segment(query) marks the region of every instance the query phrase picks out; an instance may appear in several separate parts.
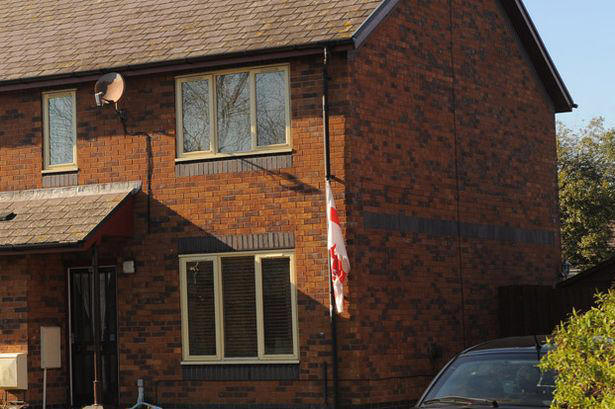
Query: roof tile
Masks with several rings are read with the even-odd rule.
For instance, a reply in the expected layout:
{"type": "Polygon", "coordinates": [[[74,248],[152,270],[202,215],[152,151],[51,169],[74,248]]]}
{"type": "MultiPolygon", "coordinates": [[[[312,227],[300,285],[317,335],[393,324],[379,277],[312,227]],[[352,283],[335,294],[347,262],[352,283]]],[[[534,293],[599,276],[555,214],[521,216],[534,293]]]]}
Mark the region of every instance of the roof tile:
{"type": "Polygon", "coordinates": [[[28,247],[35,244],[39,246],[77,244],[82,241],[128,196],[135,193],[140,189],[140,182],[123,183],[77,186],[65,188],[55,188],[10,192],[0,192],[0,208],[9,210],[17,214],[14,219],[0,222],[0,250],[28,247]]]}
{"type": "Polygon", "coordinates": [[[43,0],[28,2],[21,0],[6,0],[0,11],[0,81],[12,80],[119,67],[150,62],[178,60],[189,57],[202,57],[233,52],[311,44],[320,41],[333,41],[349,38],[369,15],[383,0],[262,0],[256,1],[234,0],[214,0],[198,2],[191,0],[108,0],[101,2],[86,0],[69,0],[62,2],[43,0]]]}

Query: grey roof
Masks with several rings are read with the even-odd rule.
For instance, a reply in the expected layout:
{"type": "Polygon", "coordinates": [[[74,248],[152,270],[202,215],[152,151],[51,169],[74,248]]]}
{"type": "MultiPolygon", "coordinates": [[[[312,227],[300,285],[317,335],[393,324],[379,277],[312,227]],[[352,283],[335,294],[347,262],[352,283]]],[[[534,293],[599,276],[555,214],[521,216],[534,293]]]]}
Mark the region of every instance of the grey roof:
{"type": "Polygon", "coordinates": [[[34,1],[6,0],[0,8],[0,81],[50,76],[176,60],[254,50],[286,47],[350,39],[367,19],[385,0],[211,0],[205,1],[183,0],[38,0],[34,1]]]}
{"type": "MultiPolygon", "coordinates": [[[[38,0],[34,1],[4,0],[0,8],[0,85],[2,89],[18,89],[22,86],[46,79],[55,81],[67,78],[95,79],[102,71],[116,70],[121,71],[144,69],[162,64],[179,64],[223,56],[340,43],[360,45],[400,0],[105,0],[38,0]]],[[[521,0],[500,0],[553,101],[556,112],[569,112],[576,106],[521,0]]]]}
{"type": "Polygon", "coordinates": [[[127,197],[139,191],[142,183],[138,182],[128,182],[30,190],[9,192],[0,192],[0,214],[5,215],[4,221],[0,221],[0,250],[16,250],[32,248],[60,247],[80,244],[85,241],[92,232],[125,201],[127,197]]]}

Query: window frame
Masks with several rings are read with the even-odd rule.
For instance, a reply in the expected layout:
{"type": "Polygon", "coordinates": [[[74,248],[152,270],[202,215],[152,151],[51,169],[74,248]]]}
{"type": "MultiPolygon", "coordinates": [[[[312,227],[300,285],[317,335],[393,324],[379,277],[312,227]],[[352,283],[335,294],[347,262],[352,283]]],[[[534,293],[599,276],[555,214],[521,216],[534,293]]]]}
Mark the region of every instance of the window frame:
{"type": "Polygon", "coordinates": [[[176,162],[215,158],[228,158],[269,153],[280,153],[292,151],[291,125],[290,70],[290,64],[273,65],[220,70],[196,74],[184,75],[175,77],[176,132],[176,162]],[[218,140],[216,76],[247,72],[249,76],[250,123],[251,145],[251,150],[244,152],[219,152],[218,140]],[[259,147],[257,143],[257,118],[256,95],[256,75],[260,73],[284,71],[286,77],[285,118],[285,129],[286,143],[269,145],[259,147]],[[209,108],[210,122],[209,126],[210,150],[184,152],[183,127],[183,104],[182,83],[197,80],[209,80],[209,108]]]}
{"type": "Polygon", "coordinates": [[[181,322],[182,354],[182,365],[201,364],[280,364],[299,363],[299,335],[297,305],[297,298],[296,277],[294,265],[294,251],[247,251],[249,252],[216,253],[179,255],[181,322]],[[222,258],[240,257],[253,256],[255,265],[255,284],[257,332],[257,344],[258,356],[254,357],[228,358],[224,356],[224,315],[222,290],[222,273],[221,264],[222,258]],[[263,304],[263,289],[262,260],[266,258],[288,258],[290,267],[290,283],[291,293],[293,354],[265,354],[265,346],[263,304]],[[216,355],[190,355],[188,316],[187,277],[187,263],[196,261],[213,261],[214,273],[214,290],[216,341],[216,355]]]}
{"type": "Polygon", "coordinates": [[[43,173],[48,173],[74,171],[78,170],[77,151],[77,120],[76,97],[76,89],[65,89],[65,90],[42,92],[43,118],[43,173]],[[73,163],[54,164],[56,165],[50,164],[50,134],[49,99],[56,97],[63,97],[66,96],[70,96],[72,100],[72,126],[75,139],[73,145],[73,163]]]}

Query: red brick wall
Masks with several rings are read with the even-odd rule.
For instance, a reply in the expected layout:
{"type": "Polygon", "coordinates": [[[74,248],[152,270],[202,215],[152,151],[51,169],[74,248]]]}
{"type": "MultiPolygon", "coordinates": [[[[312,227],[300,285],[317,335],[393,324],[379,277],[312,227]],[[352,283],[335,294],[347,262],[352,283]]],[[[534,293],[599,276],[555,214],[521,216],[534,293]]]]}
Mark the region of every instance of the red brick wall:
{"type": "Polygon", "coordinates": [[[25,261],[22,257],[21,259],[13,259],[6,263],[2,263],[0,270],[0,281],[2,284],[0,287],[0,334],[2,338],[2,343],[0,343],[0,353],[27,352],[27,343],[28,339],[27,332],[27,278],[28,274],[25,261]]]}
{"type": "Polygon", "coordinates": [[[350,403],[387,402],[417,398],[433,373],[452,355],[469,346],[497,335],[497,287],[502,285],[554,283],[560,262],[555,155],[554,110],[506,15],[495,0],[452,1],[453,37],[449,1],[402,1],[351,59],[352,101],[346,149],[347,177],[345,181],[349,216],[347,235],[351,238],[350,317],[356,323],[358,338],[353,346],[360,354],[353,376],[364,381],[343,383],[344,400],[350,403]],[[386,221],[406,221],[406,226],[387,225],[386,221]],[[431,351],[441,351],[440,358],[430,359],[431,351]],[[381,221],[375,227],[366,215],[381,221]],[[534,238],[537,231],[543,239],[534,238]]]}
{"type": "Polygon", "coordinates": [[[28,354],[28,392],[13,392],[12,398],[35,403],[42,402],[43,372],[40,368],[40,326],[60,326],[62,330],[62,343],[63,369],[49,369],[47,379],[47,401],[50,405],[66,403],[67,382],[68,376],[65,370],[68,362],[65,343],[68,325],[67,321],[65,272],[60,256],[12,256],[0,258],[0,280],[2,287],[0,294],[0,352],[23,352],[28,354]]]}
{"type": "MultiPolygon", "coordinates": [[[[122,402],[135,400],[136,378],[145,378],[149,399],[154,400],[155,382],[160,381],[157,392],[161,403],[191,404],[242,403],[274,403],[317,404],[322,402],[322,374],[320,366],[330,353],[326,338],[328,330],[327,310],[323,306],[328,300],[326,275],[325,228],[321,215],[324,211],[324,169],[322,164],[321,75],[319,58],[291,63],[291,88],[293,155],[293,167],[271,172],[229,173],[179,178],[175,176],[175,122],[173,77],[133,79],[130,86],[135,90],[124,102],[125,106],[142,107],[144,113],[131,116],[142,119],[131,128],[157,130],[153,142],[154,164],[152,215],[152,234],[145,234],[146,228],[143,219],[138,220],[136,242],[123,253],[137,259],[137,275],[119,277],[120,369],[122,402]],[[277,231],[294,231],[299,313],[300,379],[296,381],[223,382],[183,381],[180,366],[181,352],[177,238],[185,236],[265,233],[277,231]]],[[[342,145],[343,119],[333,116],[335,144],[342,145]]],[[[343,160],[337,160],[336,171],[343,174],[343,160]]],[[[333,154],[341,157],[342,149],[336,148],[333,154]]],[[[91,175],[106,175],[102,169],[91,175]]],[[[143,217],[142,209],[136,213],[143,217]]],[[[142,137],[138,142],[144,146],[142,137]]]]}
{"type": "MultiPolygon", "coordinates": [[[[148,230],[146,193],[139,193],[135,205],[135,236],[132,240],[103,244],[100,250],[101,259],[114,263],[126,258],[136,260],[136,274],[118,276],[120,391],[122,406],[136,401],[136,379],[145,378],[147,400],[168,403],[216,404],[221,403],[292,403],[296,405],[317,405],[323,402],[322,364],[330,359],[324,187],[324,176],[321,105],[322,77],[321,56],[291,60],[291,95],[293,152],[292,167],[273,171],[233,172],[179,178],[175,172],[175,74],[127,78],[127,91],[120,105],[128,111],[128,131],[151,134],[153,172],[151,198],[150,234],[148,230]],[[295,239],[295,264],[298,290],[300,351],[299,379],[286,381],[228,382],[187,381],[182,378],[181,352],[178,238],[208,235],[234,235],[292,231],[295,239]]],[[[147,191],[147,137],[123,135],[122,126],[111,109],[101,110],[95,107],[91,82],[77,85],[77,110],[79,185],[141,179],[147,191]]],[[[40,90],[0,94],[0,191],[41,187],[41,140],[40,90]]],[[[60,292],[59,279],[66,280],[66,267],[88,265],[90,254],[63,255],[63,264],[47,263],[48,256],[28,256],[32,260],[29,282],[27,326],[20,327],[19,338],[25,350],[27,341],[31,367],[29,401],[40,405],[39,334],[41,324],[59,317],[66,321],[65,286],[60,292]],[[44,277],[50,278],[56,274],[49,288],[41,286],[44,277]]],[[[345,120],[347,77],[341,56],[333,58],[332,105],[331,121],[333,168],[337,176],[344,178],[343,144],[345,120]]],[[[66,367],[49,378],[55,391],[49,395],[49,404],[62,403],[65,398],[59,390],[68,376],[66,367]]],[[[18,264],[2,273],[17,281],[26,267],[18,264]]],[[[2,309],[12,309],[12,302],[2,302],[2,309]]],[[[12,297],[17,288],[5,291],[12,297]]],[[[335,186],[339,195],[343,187],[335,186]]]]}
{"type": "MultiPolygon", "coordinates": [[[[0,263],[0,306],[0,353],[28,353],[28,312],[27,308],[28,278],[28,272],[26,260],[22,258],[19,259],[13,258],[7,262],[0,263]]],[[[10,399],[23,399],[23,392],[9,394],[10,399]]],[[[4,396],[4,391],[0,388],[0,396],[4,396]]]]}
{"type": "Polygon", "coordinates": [[[40,367],[40,326],[59,326],[61,330],[61,339],[62,369],[47,369],[47,402],[51,405],[64,403],[67,398],[67,389],[69,376],[66,370],[68,366],[68,358],[66,345],[68,330],[67,289],[66,272],[61,256],[57,255],[42,256],[28,256],[28,267],[30,274],[28,285],[28,352],[29,382],[28,401],[33,403],[42,401],[43,385],[43,371],[40,367]]]}
{"type": "Polygon", "coordinates": [[[0,191],[27,189],[41,186],[42,154],[42,125],[41,96],[39,92],[27,91],[5,93],[0,95],[0,122],[2,126],[0,130],[0,147],[1,151],[0,160],[0,191]]]}
{"type": "MultiPolygon", "coordinates": [[[[433,372],[462,347],[460,264],[463,280],[467,345],[496,334],[495,293],[498,284],[551,282],[559,265],[556,200],[553,110],[496,1],[454,2],[454,82],[451,67],[448,1],[403,1],[358,51],[352,53],[347,66],[340,54],[332,60],[330,83],[333,181],[335,198],[347,236],[352,267],[347,293],[350,301],[339,322],[340,382],[344,404],[415,400],[433,372]],[[458,213],[462,222],[553,232],[555,243],[543,245],[408,232],[366,227],[365,214],[400,215],[455,223],[458,213]],[[441,349],[443,357],[430,361],[429,344],[441,349]]],[[[174,74],[127,78],[127,92],[120,105],[128,111],[128,129],[151,134],[153,172],[149,232],[146,194],[138,194],[135,207],[135,236],[133,240],[104,243],[100,252],[106,264],[134,258],[137,274],[118,276],[120,391],[122,406],[136,400],[135,380],[145,378],[147,401],[208,405],[222,403],[317,405],[323,402],[322,363],[330,360],[324,209],[324,179],[321,107],[321,58],[317,56],[291,60],[293,166],[281,170],[177,177],[175,173],[175,139],[174,74]],[[221,382],[187,381],[182,378],[177,239],[185,236],[254,234],[269,232],[294,232],[299,310],[300,378],[292,381],[221,382]]],[[[21,320],[17,329],[0,337],[0,348],[31,351],[30,401],[40,403],[40,371],[36,369],[39,325],[67,320],[64,294],[66,267],[88,264],[89,254],[54,257],[4,258],[0,272],[16,286],[0,290],[0,312],[21,320]]],[[[126,135],[112,110],[95,108],[91,82],[77,85],[79,184],[147,179],[147,137],[126,135]]],[[[41,130],[40,89],[0,94],[0,191],[41,187],[41,130]]],[[[50,404],[62,403],[67,369],[51,377],[50,404]]]]}

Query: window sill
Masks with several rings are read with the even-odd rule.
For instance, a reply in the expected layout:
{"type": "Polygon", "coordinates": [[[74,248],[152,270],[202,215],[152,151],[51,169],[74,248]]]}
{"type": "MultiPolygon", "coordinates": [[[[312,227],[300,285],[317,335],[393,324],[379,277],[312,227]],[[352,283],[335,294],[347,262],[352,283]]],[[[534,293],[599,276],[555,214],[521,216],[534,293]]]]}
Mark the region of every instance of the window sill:
{"type": "Polygon", "coordinates": [[[79,168],[76,166],[64,166],[60,167],[47,169],[43,169],[41,172],[43,175],[48,174],[63,173],[78,172],[79,168]]]}
{"type": "Polygon", "coordinates": [[[184,177],[228,173],[254,172],[265,171],[275,171],[286,168],[292,168],[292,149],[288,148],[283,150],[276,151],[250,152],[249,154],[232,156],[200,158],[182,158],[176,159],[175,168],[177,177],[184,177]]]}
{"type": "Polygon", "coordinates": [[[232,360],[210,361],[182,361],[179,363],[183,366],[200,365],[266,365],[284,365],[299,364],[299,360],[275,360],[232,360]]]}
{"type": "Polygon", "coordinates": [[[248,157],[256,157],[270,155],[275,154],[292,153],[292,147],[284,147],[277,149],[257,150],[253,151],[238,153],[232,153],[202,154],[188,155],[179,157],[175,159],[176,164],[177,163],[199,161],[232,159],[248,157]]]}

